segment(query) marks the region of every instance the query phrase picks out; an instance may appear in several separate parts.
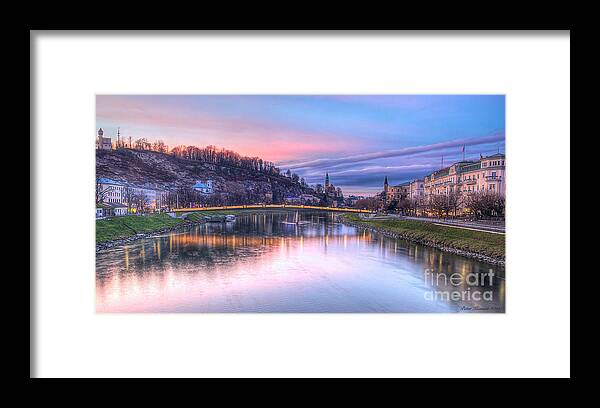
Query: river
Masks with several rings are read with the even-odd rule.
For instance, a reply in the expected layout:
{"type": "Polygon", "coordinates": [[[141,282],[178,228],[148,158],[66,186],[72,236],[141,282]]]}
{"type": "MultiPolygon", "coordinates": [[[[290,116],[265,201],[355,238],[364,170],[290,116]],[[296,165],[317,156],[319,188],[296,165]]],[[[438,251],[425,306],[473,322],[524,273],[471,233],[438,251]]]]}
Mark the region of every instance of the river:
{"type": "Polygon", "coordinates": [[[143,239],[131,244],[96,253],[96,308],[97,312],[403,312],[505,312],[505,267],[496,266],[342,224],[335,213],[302,211],[298,212],[274,211],[255,214],[238,215],[234,222],[199,224],[184,232],[143,239]]]}

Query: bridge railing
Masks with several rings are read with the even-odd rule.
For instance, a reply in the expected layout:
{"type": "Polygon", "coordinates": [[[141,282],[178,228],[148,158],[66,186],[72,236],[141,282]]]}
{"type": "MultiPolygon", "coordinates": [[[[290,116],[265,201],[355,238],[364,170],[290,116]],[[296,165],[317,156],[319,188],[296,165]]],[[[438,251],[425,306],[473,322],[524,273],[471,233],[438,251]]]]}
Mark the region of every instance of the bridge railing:
{"type": "Polygon", "coordinates": [[[368,210],[348,208],[330,207],[303,205],[272,204],[257,204],[253,205],[243,205],[221,206],[182,208],[173,209],[172,212],[186,212],[207,211],[222,210],[245,209],[275,208],[305,209],[310,209],[331,211],[346,212],[368,213],[372,213],[372,211],[368,210]]]}

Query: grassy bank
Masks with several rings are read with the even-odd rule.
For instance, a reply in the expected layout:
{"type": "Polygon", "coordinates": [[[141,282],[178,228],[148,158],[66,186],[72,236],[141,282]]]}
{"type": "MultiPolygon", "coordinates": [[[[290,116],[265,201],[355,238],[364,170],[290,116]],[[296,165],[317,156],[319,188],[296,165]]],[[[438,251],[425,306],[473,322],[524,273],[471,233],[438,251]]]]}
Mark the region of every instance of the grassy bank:
{"type": "MultiPolygon", "coordinates": [[[[109,241],[131,237],[139,233],[149,233],[178,225],[185,222],[182,218],[175,219],[169,216],[165,212],[161,214],[151,214],[144,216],[134,216],[116,217],[96,221],[96,242],[97,244],[109,241]]],[[[244,214],[271,212],[270,210],[258,209],[237,209],[235,210],[222,210],[191,212],[186,216],[186,220],[192,222],[203,222],[205,216],[226,215],[231,214],[235,215],[244,214]]]]}
{"type": "Polygon", "coordinates": [[[363,225],[394,234],[402,238],[435,246],[446,247],[479,254],[499,259],[504,259],[505,255],[505,236],[502,234],[497,234],[442,226],[431,223],[411,220],[364,220],[360,218],[358,214],[343,214],[343,219],[359,225],[363,225]]]}
{"type": "Polygon", "coordinates": [[[99,243],[117,239],[126,238],[141,233],[146,233],[159,230],[177,225],[183,222],[181,219],[176,219],[172,218],[163,212],[162,214],[152,214],[144,216],[131,216],[117,217],[106,219],[96,221],[96,242],[99,243]]]}

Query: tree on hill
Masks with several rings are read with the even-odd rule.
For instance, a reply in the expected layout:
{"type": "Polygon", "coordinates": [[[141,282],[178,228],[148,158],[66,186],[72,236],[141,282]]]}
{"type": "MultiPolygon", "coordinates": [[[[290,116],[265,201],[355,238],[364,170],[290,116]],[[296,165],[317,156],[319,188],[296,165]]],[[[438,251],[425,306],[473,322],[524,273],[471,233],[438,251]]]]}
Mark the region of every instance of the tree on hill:
{"type": "Polygon", "coordinates": [[[229,166],[242,168],[271,175],[279,175],[279,170],[272,162],[266,161],[258,157],[251,157],[243,156],[236,152],[225,149],[219,149],[213,145],[202,148],[194,146],[179,145],[170,150],[171,155],[189,160],[199,161],[212,164],[229,166]]]}

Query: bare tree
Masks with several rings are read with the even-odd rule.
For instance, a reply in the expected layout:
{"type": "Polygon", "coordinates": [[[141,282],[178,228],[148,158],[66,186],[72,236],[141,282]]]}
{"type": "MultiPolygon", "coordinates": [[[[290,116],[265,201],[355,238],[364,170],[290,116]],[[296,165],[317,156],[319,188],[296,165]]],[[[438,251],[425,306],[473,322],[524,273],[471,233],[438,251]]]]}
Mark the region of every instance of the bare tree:
{"type": "Polygon", "coordinates": [[[463,198],[461,193],[459,191],[455,190],[451,190],[447,195],[448,201],[448,211],[452,211],[454,216],[455,218],[456,216],[458,211],[461,207],[463,202],[463,198]]]}
{"type": "Polygon", "coordinates": [[[379,197],[375,196],[376,197],[369,197],[362,199],[357,200],[354,206],[355,208],[360,209],[367,209],[373,211],[379,209],[381,205],[381,201],[379,197]]]}
{"type": "Polygon", "coordinates": [[[495,193],[494,196],[493,205],[492,207],[494,215],[500,217],[504,217],[505,215],[505,211],[506,205],[505,198],[502,194],[495,193]]]}
{"type": "Polygon", "coordinates": [[[418,198],[410,198],[408,200],[406,209],[408,213],[413,215],[416,216],[418,215],[418,210],[421,209],[421,200],[418,198]]]}
{"type": "Polygon", "coordinates": [[[165,144],[162,140],[158,140],[152,144],[152,149],[157,152],[167,153],[167,149],[165,144]]]}
{"type": "Polygon", "coordinates": [[[149,199],[147,195],[147,194],[142,191],[139,192],[135,194],[136,202],[135,200],[136,206],[136,211],[139,213],[143,214],[147,212],[149,205],[149,199]]]}
{"type": "Polygon", "coordinates": [[[122,191],[121,194],[122,198],[124,202],[127,206],[127,211],[129,215],[132,211],[133,206],[136,204],[137,200],[137,196],[134,189],[129,186],[125,186],[122,191]]]}
{"type": "Polygon", "coordinates": [[[136,140],[134,144],[135,149],[142,150],[151,150],[152,146],[152,144],[145,138],[140,138],[136,140]]]}
{"type": "Polygon", "coordinates": [[[406,215],[410,212],[411,208],[411,203],[409,199],[405,196],[401,196],[403,197],[398,201],[398,206],[397,204],[398,210],[403,214],[401,215],[406,215]]]}
{"type": "Polygon", "coordinates": [[[96,182],[96,186],[95,197],[96,205],[104,203],[109,194],[111,190],[109,186],[109,188],[104,188],[102,184],[97,181],[96,182]]]}
{"type": "Polygon", "coordinates": [[[399,208],[399,204],[398,200],[393,199],[386,205],[385,210],[388,212],[396,212],[399,208]]]}
{"type": "MultiPolygon", "coordinates": [[[[173,155],[184,159],[225,166],[243,168],[264,173],[270,175],[280,175],[280,169],[275,167],[274,163],[264,160],[258,157],[251,157],[243,156],[234,151],[223,149],[219,149],[214,146],[207,146],[203,148],[192,146],[179,145],[169,151],[173,155]]],[[[291,177],[290,173],[287,177],[291,177]]]]}
{"type": "Polygon", "coordinates": [[[448,196],[445,194],[433,194],[429,196],[429,200],[428,205],[430,210],[436,214],[440,218],[449,213],[450,209],[448,196]]]}
{"type": "Polygon", "coordinates": [[[503,217],[505,210],[505,198],[501,195],[497,193],[487,192],[478,192],[470,194],[465,197],[465,208],[473,214],[476,218],[489,217],[503,217]]]}

